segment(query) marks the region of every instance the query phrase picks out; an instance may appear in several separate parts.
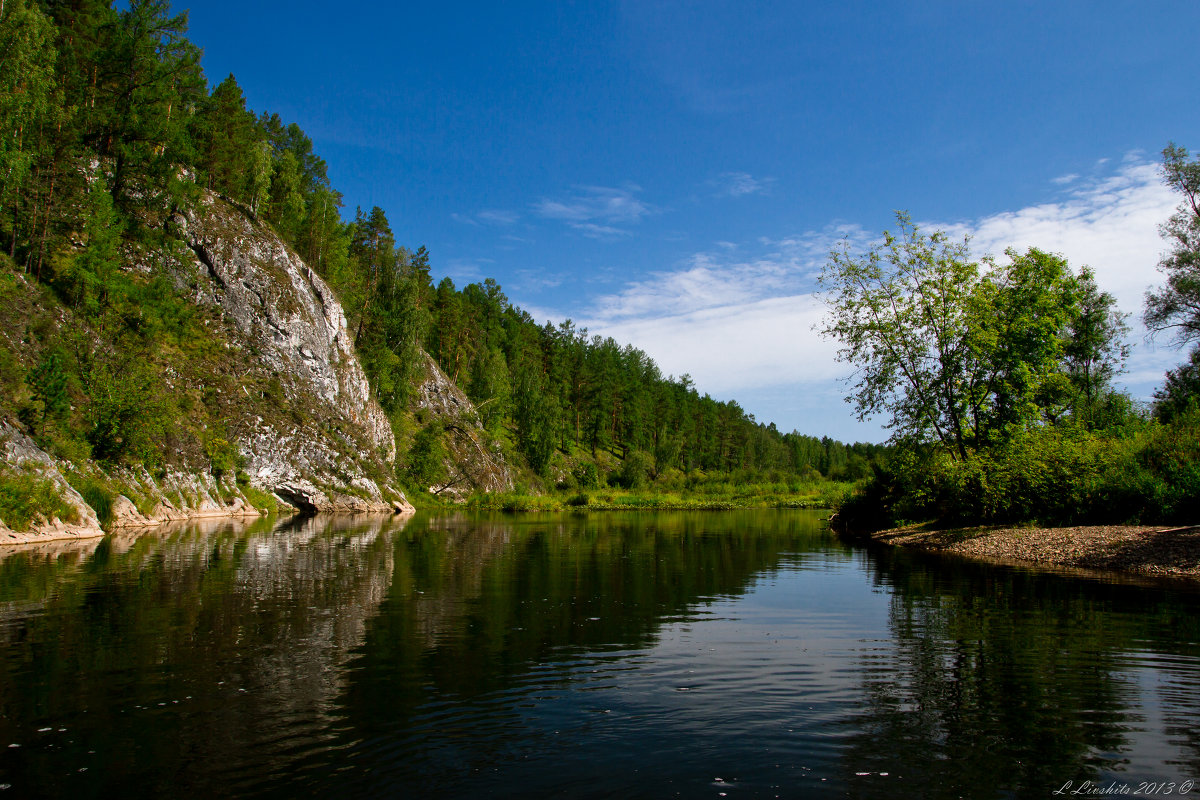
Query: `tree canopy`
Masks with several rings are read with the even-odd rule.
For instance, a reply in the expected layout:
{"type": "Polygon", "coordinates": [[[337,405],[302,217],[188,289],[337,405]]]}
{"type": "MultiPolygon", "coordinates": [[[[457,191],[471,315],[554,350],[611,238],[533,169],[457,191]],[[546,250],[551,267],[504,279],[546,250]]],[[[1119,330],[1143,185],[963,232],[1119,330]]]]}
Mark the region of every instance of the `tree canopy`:
{"type": "Polygon", "coordinates": [[[1018,430],[1071,417],[1087,421],[1089,408],[1106,392],[1125,355],[1123,320],[1111,295],[1099,292],[1090,271],[1074,272],[1063,258],[1032,248],[1024,253],[1008,250],[1005,261],[971,259],[968,239],[955,241],[939,230],[927,236],[905,213],[897,214],[898,233],[884,232],[883,241],[862,254],[851,253],[848,243],[832,253],[819,280],[829,309],[822,333],[840,341],[839,359],[854,366],[854,390],[848,397],[861,420],[884,413],[897,440],[935,441],[962,459],[973,450],[1006,440],[1018,430]]]}

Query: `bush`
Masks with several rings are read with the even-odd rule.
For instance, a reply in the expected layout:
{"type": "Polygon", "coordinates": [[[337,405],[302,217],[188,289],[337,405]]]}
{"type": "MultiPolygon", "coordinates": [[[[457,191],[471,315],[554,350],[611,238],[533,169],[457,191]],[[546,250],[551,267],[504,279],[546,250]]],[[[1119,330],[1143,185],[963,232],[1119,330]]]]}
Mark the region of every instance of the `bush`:
{"type": "Polygon", "coordinates": [[[1174,518],[1191,502],[1194,510],[1200,482],[1199,420],[1192,430],[1146,423],[1098,434],[1073,425],[1050,426],[1017,432],[1001,445],[969,453],[966,458],[954,458],[946,451],[909,446],[899,449],[860,490],[844,501],[839,511],[845,523],[859,529],[884,528],[910,521],[934,521],[950,525],[1037,522],[1045,524],[1069,524],[1174,518]]]}
{"type": "Polygon", "coordinates": [[[598,471],[594,462],[586,462],[576,466],[572,472],[572,476],[577,486],[582,489],[593,489],[600,488],[601,483],[598,471]]]}
{"type": "Polygon", "coordinates": [[[638,450],[629,450],[619,470],[608,478],[611,485],[629,489],[639,489],[646,486],[653,466],[653,459],[648,454],[638,450]]]}
{"type": "Polygon", "coordinates": [[[407,477],[416,484],[426,490],[430,487],[444,482],[447,477],[446,459],[447,451],[443,442],[443,428],[440,422],[431,422],[416,433],[408,453],[406,472],[407,477]]]}

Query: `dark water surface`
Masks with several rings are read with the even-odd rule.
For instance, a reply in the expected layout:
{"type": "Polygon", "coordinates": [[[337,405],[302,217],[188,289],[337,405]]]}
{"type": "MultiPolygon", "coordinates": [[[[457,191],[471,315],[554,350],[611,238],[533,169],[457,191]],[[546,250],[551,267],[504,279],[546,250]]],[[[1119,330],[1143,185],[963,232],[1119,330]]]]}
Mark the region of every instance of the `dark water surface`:
{"type": "Polygon", "coordinates": [[[1200,595],[1188,588],[1041,573],[841,544],[808,511],[502,517],[421,515],[407,522],[369,518],[186,527],[59,548],[0,553],[0,797],[620,797],[1049,797],[1089,788],[1200,796],[1200,662],[1200,595]]]}

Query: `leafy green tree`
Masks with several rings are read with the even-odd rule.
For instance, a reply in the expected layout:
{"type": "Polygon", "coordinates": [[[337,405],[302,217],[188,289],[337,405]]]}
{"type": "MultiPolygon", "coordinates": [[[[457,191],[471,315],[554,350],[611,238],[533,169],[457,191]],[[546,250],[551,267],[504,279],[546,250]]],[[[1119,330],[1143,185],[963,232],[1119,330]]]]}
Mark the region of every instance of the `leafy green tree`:
{"type": "Polygon", "coordinates": [[[162,379],[147,362],[128,355],[118,364],[102,360],[94,364],[88,376],[88,388],[92,401],[89,413],[91,425],[88,435],[94,457],[103,461],[156,465],[162,461],[162,447],[173,420],[169,404],[160,389],[162,379]]]}
{"type": "Polygon", "coordinates": [[[28,380],[33,400],[36,405],[36,433],[44,434],[47,420],[60,420],[65,417],[70,408],[70,399],[67,388],[69,379],[63,368],[59,353],[51,351],[29,375],[28,380]]]}
{"type": "Polygon", "coordinates": [[[514,416],[517,446],[534,472],[545,475],[548,470],[557,439],[556,425],[558,414],[552,399],[548,397],[532,369],[525,369],[518,378],[514,395],[514,416]]]}
{"type": "Polygon", "coordinates": [[[409,479],[418,485],[424,487],[436,486],[447,481],[448,471],[446,465],[448,454],[444,444],[444,430],[440,422],[434,422],[421,428],[416,434],[408,453],[405,471],[409,479]]]}
{"type": "Polygon", "coordinates": [[[79,311],[94,318],[100,316],[108,305],[113,282],[119,270],[119,247],[123,226],[102,180],[98,177],[87,197],[88,210],[84,230],[85,246],[80,252],[67,258],[57,283],[70,304],[79,311]]]}
{"type": "Polygon", "coordinates": [[[348,257],[349,239],[346,228],[341,221],[339,210],[343,206],[341,194],[326,187],[318,187],[314,192],[305,210],[305,218],[298,244],[308,264],[333,284],[340,285],[349,279],[346,269],[348,257]]]}
{"type": "Polygon", "coordinates": [[[256,135],[255,117],[246,107],[244,94],[231,74],[214,89],[203,107],[199,124],[199,166],[206,175],[208,187],[240,202],[248,201],[250,186],[246,176],[251,173],[255,158],[256,135]]]}
{"type": "Polygon", "coordinates": [[[274,165],[270,191],[270,209],[269,218],[281,235],[290,241],[294,241],[298,233],[305,208],[304,197],[301,190],[299,166],[295,156],[289,151],[285,151],[278,159],[274,165]]]}
{"type": "Polygon", "coordinates": [[[1194,348],[1190,353],[1188,361],[1176,368],[1167,372],[1163,386],[1155,391],[1154,413],[1157,418],[1165,422],[1170,422],[1184,414],[1189,409],[1200,409],[1200,348],[1194,348]]]}
{"type": "Polygon", "coordinates": [[[1176,212],[1159,230],[1172,249],[1159,263],[1160,270],[1166,274],[1165,286],[1147,293],[1143,320],[1152,333],[1170,332],[1175,344],[1184,345],[1200,341],[1200,159],[1189,160],[1187,149],[1171,143],[1163,151],[1162,171],[1168,186],[1181,195],[1183,200],[1176,212]]]}
{"type": "Polygon", "coordinates": [[[855,366],[857,381],[847,402],[852,402],[860,420],[885,412],[897,438],[935,439],[965,457],[971,436],[964,382],[971,356],[970,290],[978,281],[979,265],[969,259],[968,241],[953,242],[941,231],[926,237],[906,214],[898,213],[899,235],[884,232],[884,241],[859,258],[850,253],[848,242],[832,253],[819,280],[830,310],[822,333],[841,342],[838,359],[855,366]]]}
{"type": "Polygon", "coordinates": [[[274,170],[269,142],[259,141],[252,151],[250,169],[248,176],[248,192],[251,213],[257,216],[268,203],[270,199],[271,180],[274,170]]]}
{"type": "Polygon", "coordinates": [[[476,406],[482,423],[486,428],[495,430],[505,418],[509,410],[511,390],[507,364],[503,351],[499,348],[493,347],[473,361],[470,385],[468,394],[476,406]]]}
{"type": "Polygon", "coordinates": [[[1122,369],[1130,349],[1125,338],[1128,334],[1127,315],[1117,310],[1115,297],[1109,293],[1099,291],[1092,270],[1083,268],[1076,282],[1075,313],[1069,321],[1065,349],[1066,369],[1074,390],[1076,401],[1073,411],[1088,427],[1098,427],[1103,416],[1101,410],[1112,391],[1112,380],[1122,369]]]}
{"type": "Polygon", "coordinates": [[[1099,292],[1089,271],[1076,276],[1063,258],[1032,248],[1024,254],[1009,249],[1005,263],[988,260],[986,270],[968,259],[968,242],[952,243],[940,232],[925,237],[904,214],[899,214],[900,236],[885,233],[883,242],[861,257],[852,257],[845,248],[834,252],[820,279],[830,308],[824,333],[842,342],[839,358],[855,366],[858,382],[851,397],[861,418],[884,412],[898,440],[935,441],[963,460],[971,451],[1003,442],[1021,430],[1066,418],[1070,411],[1094,405],[1124,357],[1123,322],[1110,295],[1099,292]]]}

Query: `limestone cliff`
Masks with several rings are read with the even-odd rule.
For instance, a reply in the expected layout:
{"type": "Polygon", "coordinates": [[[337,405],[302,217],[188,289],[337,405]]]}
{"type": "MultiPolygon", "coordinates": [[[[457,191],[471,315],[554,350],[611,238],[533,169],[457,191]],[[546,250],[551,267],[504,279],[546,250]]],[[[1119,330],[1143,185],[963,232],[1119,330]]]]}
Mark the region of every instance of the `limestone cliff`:
{"type": "Polygon", "coordinates": [[[257,223],[241,209],[208,192],[175,222],[196,256],[198,277],[192,284],[197,304],[219,308],[228,323],[232,344],[250,354],[257,370],[269,373],[283,396],[254,398],[272,407],[254,409],[235,422],[237,440],[252,484],[273,493],[304,511],[368,511],[410,506],[386,480],[397,448],[387,417],[372,396],[365,373],[355,353],[344,310],[328,285],[267,227],[257,223]],[[271,413],[285,405],[300,409],[300,414],[271,413]]]}

